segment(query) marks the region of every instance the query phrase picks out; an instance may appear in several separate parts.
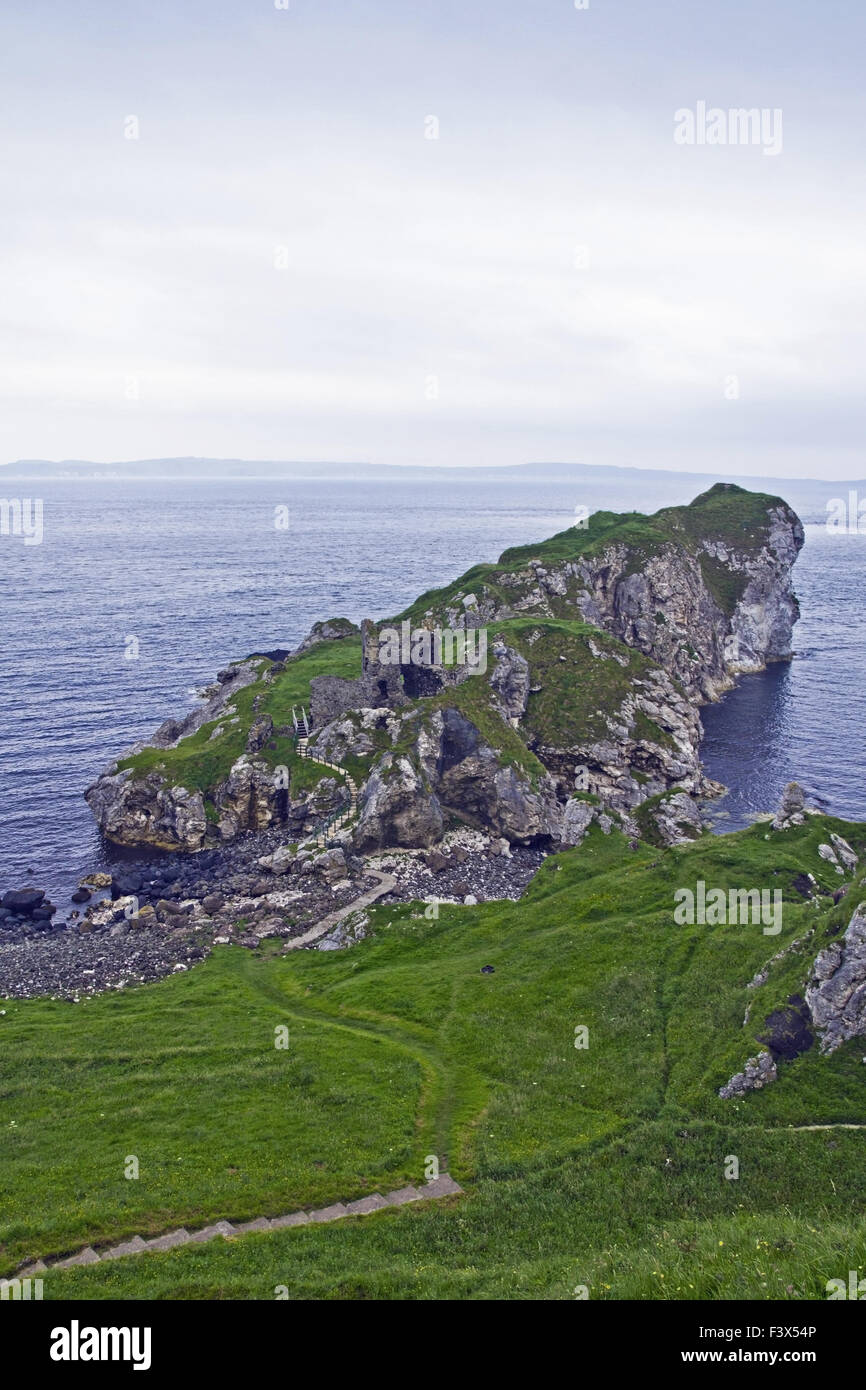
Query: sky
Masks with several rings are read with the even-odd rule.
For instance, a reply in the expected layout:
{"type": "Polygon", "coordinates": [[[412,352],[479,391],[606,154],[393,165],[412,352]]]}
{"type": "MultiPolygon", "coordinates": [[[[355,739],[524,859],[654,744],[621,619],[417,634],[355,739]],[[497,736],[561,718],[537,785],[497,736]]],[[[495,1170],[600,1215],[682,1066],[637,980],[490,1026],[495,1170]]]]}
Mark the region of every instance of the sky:
{"type": "Polygon", "coordinates": [[[25,7],[8,0],[0,9],[0,458],[113,460],[189,456],[474,466],[561,461],[798,477],[863,477],[864,403],[861,381],[866,317],[862,69],[866,16],[847,0],[587,0],[356,0],[238,0],[29,0],[25,7]],[[779,122],[780,141],[699,142],[699,103],[710,109],[756,108],[779,122]],[[675,139],[685,128],[694,113],[694,144],[675,139]]]}

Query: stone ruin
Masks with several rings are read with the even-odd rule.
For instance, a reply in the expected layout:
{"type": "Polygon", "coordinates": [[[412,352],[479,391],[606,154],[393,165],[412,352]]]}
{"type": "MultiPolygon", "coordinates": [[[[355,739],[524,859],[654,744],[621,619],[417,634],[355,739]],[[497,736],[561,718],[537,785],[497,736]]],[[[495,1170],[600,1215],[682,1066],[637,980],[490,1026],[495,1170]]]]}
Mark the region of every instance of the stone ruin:
{"type": "Polygon", "coordinates": [[[361,622],[362,652],[362,675],[354,680],[330,676],[314,677],[310,684],[310,714],[312,727],[317,730],[348,711],[366,708],[394,708],[413,699],[435,695],[444,687],[460,684],[478,669],[471,666],[442,667],[413,660],[408,662],[389,662],[380,660],[380,634],[375,624],[369,618],[361,622]]]}

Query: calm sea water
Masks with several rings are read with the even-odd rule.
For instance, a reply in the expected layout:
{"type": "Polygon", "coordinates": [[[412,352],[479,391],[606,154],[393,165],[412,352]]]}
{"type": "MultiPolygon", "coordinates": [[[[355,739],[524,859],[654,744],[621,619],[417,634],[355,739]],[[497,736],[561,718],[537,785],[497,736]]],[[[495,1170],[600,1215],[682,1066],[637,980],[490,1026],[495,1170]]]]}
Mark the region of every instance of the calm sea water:
{"type": "MultiPolygon", "coordinates": [[[[118,752],[194,703],[194,691],[230,659],[258,649],[295,645],[319,617],[381,617],[480,560],[493,560],[507,546],[545,537],[572,523],[575,504],[654,510],[654,497],[586,491],[576,498],[567,484],[496,483],[493,488],[457,477],[447,486],[414,481],[363,483],[316,482],[201,484],[74,482],[42,484],[46,531],[42,545],[25,547],[20,537],[0,537],[0,589],[4,629],[0,647],[0,889],[29,882],[46,888],[62,906],[83,872],[115,862],[119,852],[101,844],[81,793],[118,752]],[[287,531],[273,525],[277,506],[291,509],[287,531]],[[127,659],[131,638],[137,639],[138,659],[127,659]]],[[[744,682],[706,716],[705,760],[710,774],[733,788],[719,808],[731,816],[719,828],[741,824],[753,813],[773,807],[784,783],[794,776],[838,814],[866,819],[866,788],[858,740],[866,712],[862,597],[866,589],[866,539],[830,536],[813,526],[796,572],[804,616],[796,634],[797,660],[744,682]]]]}
{"type": "Polygon", "coordinates": [[[731,789],[715,807],[727,816],[715,827],[722,831],[744,826],[758,813],[775,809],[786,781],[799,780],[812,804],[852,821],[866,819],[866,760],[861,743],[866,717],[866,536],[829,534],[823,525],[806,525],[806,543],[793,572],[802,616],[794,630],[794,660],[742,678],[720,703],[703,708],[703,760],[709,774],[731,789]]]}

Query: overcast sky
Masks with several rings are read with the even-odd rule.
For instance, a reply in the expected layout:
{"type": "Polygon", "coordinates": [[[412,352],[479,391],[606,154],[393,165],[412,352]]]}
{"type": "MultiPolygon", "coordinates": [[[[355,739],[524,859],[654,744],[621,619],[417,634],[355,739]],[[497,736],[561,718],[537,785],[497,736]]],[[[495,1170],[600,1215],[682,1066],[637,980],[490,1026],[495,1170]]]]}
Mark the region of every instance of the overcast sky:
{"type": "Polygon", "coordinates": [[[566,0],[295,0],[283,11],[271,0],[34,0],[6,6],[0,22],[0,253],[0,457],[118,459],[179,455],[427,464],[498,464],[548,460],[844,478],[864,475],[864,321],[863,57],[866,19],[849,0],[591,0],[585,11],[566,0]],[[675,111],[707,107],[781,109],[783,146],[676,144],[675,111]]]}

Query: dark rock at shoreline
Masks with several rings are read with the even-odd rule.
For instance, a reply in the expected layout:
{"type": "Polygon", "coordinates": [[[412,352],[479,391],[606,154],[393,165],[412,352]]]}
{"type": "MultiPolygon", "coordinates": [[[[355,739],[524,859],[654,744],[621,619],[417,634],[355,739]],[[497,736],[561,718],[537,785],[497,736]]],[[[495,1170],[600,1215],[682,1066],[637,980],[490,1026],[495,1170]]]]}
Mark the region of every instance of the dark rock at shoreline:
{"type": "MultiPolygon", "coordinates": [[[[62,925],[8,912],[0,927],[0,996],[25,998],[46,994],[71,999],[156,980],[206,958],[215,942],[230,942],[255,950],[264,938],[300,936],[333,910],[373,886],[365,860],[345,848],[311,849],[289,857],[290,868],[279,875],[264,875],[258,859],[286,845],[283,832],[272,830],[244,836],[224,848],[170,861],[137,862],[134,870],[112,877],[112,889],[138,881],[142,886],[137,894],[105,896],[91,902],[77,921],[72,913],[62,925]],[[253,897],[252,888],[267,890],[253,897]]],[[[449,837],[443,870],[431,872],[419,851],[394,855],[397,888],[382,901],[413,901],[434,895],[440,899],[473,897],[477,900],[518,899],[545,857],[541,850],[513,848],[510,858],[491,851],[489,839],[475,831],[460,831],[449,837]]]]}
{"type": "Polygon", "coordinates": [[[112,877],[111,894],[114,899],[138,892],[142,886],[142,874],[133,870],[112,877]]]}
{"type": "Polygon", "coordinates": [[[44,890],[26,888],[19,890],[11,890],[5,893],[0,901],[0,906],[16,915],[32,915],[43,903],[46,896],[44,890]]]}

